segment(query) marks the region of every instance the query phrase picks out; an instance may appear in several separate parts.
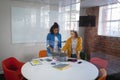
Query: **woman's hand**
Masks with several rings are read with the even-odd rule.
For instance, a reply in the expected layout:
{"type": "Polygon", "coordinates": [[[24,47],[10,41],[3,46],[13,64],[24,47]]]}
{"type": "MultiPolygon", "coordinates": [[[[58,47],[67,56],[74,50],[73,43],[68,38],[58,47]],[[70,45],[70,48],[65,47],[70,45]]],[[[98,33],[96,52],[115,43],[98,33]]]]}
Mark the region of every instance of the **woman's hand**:
{"type": "Polygon", "coordinates": [[[66,52],[62,51],[60,52],[64,53],[66,52]]]}
{"type": "Polygon", "coordinates": [[[78,53],[77,58],[77,59],[81,59],[80,55],[78,53]]]}
{"type": "Polygon", "coordinates": [[[67,56],[67,52],[65,51],[61,51],[61,52],[66,54],[67,56]]]}
{"type": "Polygon", "coordinates": [[[50,52],[53,52],[53,48],[50,47],[49,50],[50,48],[50,52]]]}
{"type": "Polygon", "coordinates": [[[49,45],[48,47],[50,50],[50,52],[53,52],[53,47],[52,49],[49,45]]]}
{"type": "Polygon", "coordinates": [[[77,57],[77,59],[81,59],[80,54],[80,52],[78,52],[77,57]]]}

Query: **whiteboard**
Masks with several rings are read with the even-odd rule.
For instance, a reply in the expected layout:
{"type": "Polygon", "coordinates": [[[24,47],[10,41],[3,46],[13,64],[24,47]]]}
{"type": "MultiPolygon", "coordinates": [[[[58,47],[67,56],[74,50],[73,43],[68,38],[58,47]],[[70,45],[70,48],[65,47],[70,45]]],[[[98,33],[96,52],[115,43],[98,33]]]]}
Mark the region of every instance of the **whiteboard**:
{"type": "MultiPolygon", "coordinates": [[[[49,27],[44,23],[41,24],[40,13],[40,9],[29,8],[13,7],[12,8],[12,43],[26,43],[41,42],[45,42],[47,34],[49,31],[49,27]]],[[[48,23],[47,21],[46,23],[48,23]]]]}

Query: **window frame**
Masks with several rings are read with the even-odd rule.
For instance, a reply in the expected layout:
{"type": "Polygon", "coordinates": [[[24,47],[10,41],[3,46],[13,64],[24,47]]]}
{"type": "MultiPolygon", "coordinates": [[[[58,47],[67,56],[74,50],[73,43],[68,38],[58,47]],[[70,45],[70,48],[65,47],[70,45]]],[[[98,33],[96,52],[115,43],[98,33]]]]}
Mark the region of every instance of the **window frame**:
{"type": "Polygon", "coordinates": [[[120,12],[120,4],[110,4],[112,5],[103,6],[99,8],[99,19],[98,23],[99,21],[98,26],[98,35],[105,36],[116,37],[120,37],[120,16],[114,18],[118,18],[119,19],[114,19],[112,18],[113,16],[112,17],[113,13],[112,14],[113,9],[115,9],[119,10],[118,13],[120,12]],[[115,24],[116,22],[117,26],[112,25],[115,24]],[[114,6],[118,5],[117,6],[117,7],[114,6]],[[110,11],[110,12],[107,11],[111,10],[110,11]],[[110,15],[108,15],[109,13],[110,15]],[[109,16],[109,18],[107,17],[109,16]]]}

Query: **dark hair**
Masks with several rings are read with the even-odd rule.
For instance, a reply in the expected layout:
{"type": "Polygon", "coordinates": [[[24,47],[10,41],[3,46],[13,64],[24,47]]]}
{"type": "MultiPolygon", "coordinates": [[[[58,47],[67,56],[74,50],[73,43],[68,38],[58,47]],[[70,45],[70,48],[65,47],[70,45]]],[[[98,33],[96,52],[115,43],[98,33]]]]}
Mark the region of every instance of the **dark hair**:
{"type": "Polygon", "coordinates": [[[50,33],[54,34],[54,29],[57,28],[59,29],[59,25],[55,22],[54,23],[50,29],[50,33]]]}
{"type": "Polygon", "coordinates": [[[73,30],[69,31],[72,32],[76,33],[75,34],[75,37],[78,38],[78,34],[77,31],[73,30]]]}

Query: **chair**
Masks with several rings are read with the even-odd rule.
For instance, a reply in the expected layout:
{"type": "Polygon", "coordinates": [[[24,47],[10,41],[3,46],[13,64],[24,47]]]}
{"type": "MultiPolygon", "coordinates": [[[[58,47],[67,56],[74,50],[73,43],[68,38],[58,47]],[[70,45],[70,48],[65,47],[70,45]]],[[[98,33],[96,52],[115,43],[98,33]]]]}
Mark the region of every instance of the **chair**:
{"type": "Polygon", "coordinates": [[[39,56],[40,58],[43,57],[47,57],[47,51],[45,50],[40,50],[39,52],[39,56]]]}
{"type": "Polygon", "coordinates": [[[95,58],[91,58],[90,61],[92,63],[98,67],[99,68],[105,68],[106,70],[108,63],[108,61],[97,57],[93,57],[95,58]]]}
{"type": "Polygon", "coordinates": [[[19,61],[15,58],[13,57],[9,57],[11,58],[8,58],[2,61],[2,66],[4,73],[4,77],[5,75],[6,80],[24,80],[24,78],[21,73],[21,68],[24,63],[19,61]]]}
{"type": "Polygon", "coordinates": [[[87,55],[85,52],[81,51],[80,54],[81,59],[86,60],[88,60],[87,55]]]}
{"type": "Polygon", "coordinates": [[[103,68],[101,68],[100,71],[100,78],[99,76],[98,80],[106,80],[107,75],[107,71],[103,68]]]}

